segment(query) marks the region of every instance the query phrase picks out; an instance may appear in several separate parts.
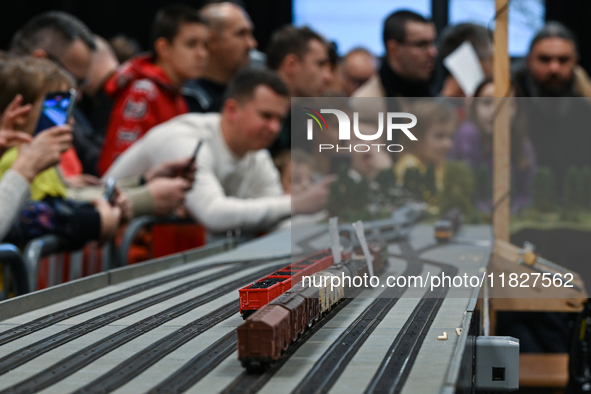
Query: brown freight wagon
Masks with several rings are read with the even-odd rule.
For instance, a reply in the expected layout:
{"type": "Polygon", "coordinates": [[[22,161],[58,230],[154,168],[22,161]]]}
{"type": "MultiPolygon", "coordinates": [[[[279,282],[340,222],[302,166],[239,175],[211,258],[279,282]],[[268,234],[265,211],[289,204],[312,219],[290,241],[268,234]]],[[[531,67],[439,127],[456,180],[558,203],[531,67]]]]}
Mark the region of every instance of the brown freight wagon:
{"type": "Polygon", "coordinates": [[[306,316],[306,303],[304,298],[296,292],[288,291],[271,302],[270,304],[279,305],[289,311],[290,315],[290,322],[291,340],[293,341],[297,340],[299,334],[303,334],[304,330],[307,325],[306,316]]]}
{"type": "Polygon", "coordinates": [[[320,315],[319,292],[318,288],[314,287],[303,287],[300,283],[301,288],[299,292],[300,295],[305,298],[306,306],[306,320],[308,327],[312,326],[319,319],[320,315]]]}
{"type": "Polygon", "coordinates": [[[243,366],[249,369],[254,370],[265,367],[280,357],[282,351],[287,349],[291,341],[290,312],[281,306],[268,304],[249,317],[250,318],[238,327],[238,357],[243,366]]]}

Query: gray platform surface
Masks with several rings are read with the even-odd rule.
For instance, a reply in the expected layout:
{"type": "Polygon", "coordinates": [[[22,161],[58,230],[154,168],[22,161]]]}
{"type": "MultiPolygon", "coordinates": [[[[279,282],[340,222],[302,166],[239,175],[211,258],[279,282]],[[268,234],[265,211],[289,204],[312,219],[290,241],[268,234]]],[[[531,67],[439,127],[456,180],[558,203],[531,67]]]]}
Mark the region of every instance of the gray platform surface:
{"type": "MultiPolygon", "coordinates": [[[[455,329],[461,326],[471,292],[458,290],[454,296],[445,300],[428,333],[404,388],[404,393],[438,393],[442,387],[458,338],[455,329]],[[436,340],[445,330],[449,336],[447,341],[436,340]]],[[[63,309],[164,275],[215,262],[271,257],[285,257],[290,251],[293,235],[288,231],[281,231],[256,240],[229,251],[139,278],[116,284],[7,319],[0,322],[0,332],[63,309]]],[[[423,294],[422,289],[407,290],[406,298],[400,299],[381,322],[353,358],[330,392],[335,393],[355,393],[363,391],[381,362],[387,349],[423,294]]],[[[0,391],[26,379],[73,353],[140,320],[197,295],[205,293],[224,283],[262,268],[255,267],[212,282],[120,319],[42,355],[5,374],[0,377],[0,391]]],[[[363,296],[354,300],[304,344],[274,377],[262,388],[261,393],[288,392],[295,388],[321,355],[375,297],[381,290],[364,290],[363,296]]],[[[68,393],[84,386],[140,350],[189,323],[238,297],[237,289],[160,326],[123,345],[41,392],[44,393],[68,393]]],[[[146,392],[175,372],[193,357],[243,322],[238,314],[224,321],[175,350],[115,392],[120,393],[133,393],[146,392]]],[[[487,228],[467,227],[460,235],[468,244],[444,246],[426,251],[421,257],[432,261],[455,265],[461,273],[476,274],[488,261],[490,232],[487,228]]],[[[47,328],[0,346],[0,357],[101,314],[222,269],[213,268],[148,290],[57,323],[47,328]]],[[[214,393],[222,390],[243,372],[234,352],[203,379],[187,391],[191,393],[214,393]]],[[[415,249],[435,244],[432,226],[418,225],[411,234],[410,241],[415,249]]],[[[398,275],[405,269],[406,262],[392,256],[386,275],[398,275]]],[[[437,266],[425,265],[422,276],[429,270],[433,275],[441,272],[437,266]]],[[[398,245],[390,245],[389,252],[395,255],[401,253],[398,245]]],[[[326,240],[318,236],[313,241],[320,244],[326,240]]]]}

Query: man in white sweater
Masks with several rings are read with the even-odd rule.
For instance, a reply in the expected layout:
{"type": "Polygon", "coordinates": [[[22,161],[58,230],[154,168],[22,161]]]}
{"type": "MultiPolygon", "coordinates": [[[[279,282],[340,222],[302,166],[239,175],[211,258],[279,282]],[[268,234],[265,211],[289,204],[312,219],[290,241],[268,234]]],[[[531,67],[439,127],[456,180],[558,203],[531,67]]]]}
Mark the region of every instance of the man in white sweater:
{"type": "Polygon", "coordinates": [[[283,194],[279,176],[267,150],[277,137],[289,106],[289,93],[287,87],[275,73],[264,70],[246,70],[239,73],[229,85],[221,114],[214,113],[181,115],[152,129],[140,140],[119,157],[104,176],[122,178],[143,173],[148,169],[160,163],[190,156],[200,140],[204,142],[197,159],[197,175],[192,190],[187,193],[185,204],[190,214],[211,232],[222,232],[230,230],[253,231],[266,230],[292,214],[292,204],[294,214],[319,212],[324,206],[327,200],[329,179],[319,182],[303,194],[291,196],[283,194]]]}

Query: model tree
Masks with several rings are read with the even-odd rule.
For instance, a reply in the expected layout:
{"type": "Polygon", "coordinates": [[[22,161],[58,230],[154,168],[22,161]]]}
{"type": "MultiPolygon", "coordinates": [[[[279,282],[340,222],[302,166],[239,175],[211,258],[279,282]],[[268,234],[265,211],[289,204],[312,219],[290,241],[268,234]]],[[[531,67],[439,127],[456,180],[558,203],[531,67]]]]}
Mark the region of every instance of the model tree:
{"type": "Polygon", "coordinates": [[[358,182],[355,182],[352,188],[353,192],[351,196],[351,208],[367,208],[371,201],[371,192],[369,182],[365,178],[361,178],[358,182]]]}
{"type": "Polygon", "coordinates": [[[406,171],[404,175],[403,188],[414,195],[418,199],[426,202],[433,203],[437,193],[435,181],[435,171],[434,166],[431,165],[426,167],[424,174],[418,167],[409,167],[406,171]]]}
{"type": "Polygon", "coordinates": [[[579,171],[577,185],[578,204],[582,209],[587,210],[591,207],[591,169],[588,167],[584,167],[579,171]]]}
{"type": "Polygon", "coordinates": [[[421,198],[421,192],[422,176],[419,168],[415,167],[409,167],[404,174],[403,187],[408,191],[414,194],[417,198],[421,198]]]}
{"type": "Polygon", "coordinates": [[[423,197],[425,201],[434,201],[437,192],[435,174],[435,169],[434,165],[429,165],[425,174],[423,178],[424,184],[423,197]]]}
{"type": "Polygon", "coordinates": [[[474,199],[477,201],[490,201],[492,194],[492,181],[489,175],[489,171],[487,167],[483,165],[479,167],[476,171],[474,178],[474,199]]]}
{"type": "Polygon", "coordinates": [[[473,205],[474,177],[471,169],[466,163],[458,161],[456,162],[447,162],[445,169],[445,173],[443,181],[443,189],[439,201],[440,212],[446,212],[452,208],[459,208],[464,215],[468,215],[472,213],[473,205]]]}
{"type": "Polygon", "coordinates": [[[579,204],[579,171],[574,167],[570,167],[567,172],[564,182],[563,196],[562,205],[560,211],[560,216],[561,220],[573,221],[577,221],[579,204]]]}
{"type": "Polygon", "coordinates": [[[388,168],[380,171],[376,176],[375,180],[375,184],[377,188],[376,191],[380,196],[383,200],[388,201],[393,197],[397,183],[396,175],[392,168],[388,168]]]}
{"type": "Polygon", "coordinates": [[[563,208],[569,210],[573,210],[577,208],[579,200],[578,191],[578,186],[577,184],[579,180],[577,167],[570,167],[567,172],[564,183],[563,196],[563,208]]]}
{"type": "Polygon", "coordinates": [[[556,199],[554,175],[550,169],[546,167],[540,167],[532,182],[532,199],[534,208],[541,212],[552,212],[555,208],[555,203],[556,199]]]}
{"type": "Polygon", "coordinates": [[[330,192],[327,204],[327,209],[331,216],[338,216],[344,221],[369,220],[374,218],[368,216],[368,208],[371,198],[371,191],[368,182],[363,179],[356,181],[348,175],[346,168],[342,167],[338,172],[338,179],[330,185],[330,192]]]}

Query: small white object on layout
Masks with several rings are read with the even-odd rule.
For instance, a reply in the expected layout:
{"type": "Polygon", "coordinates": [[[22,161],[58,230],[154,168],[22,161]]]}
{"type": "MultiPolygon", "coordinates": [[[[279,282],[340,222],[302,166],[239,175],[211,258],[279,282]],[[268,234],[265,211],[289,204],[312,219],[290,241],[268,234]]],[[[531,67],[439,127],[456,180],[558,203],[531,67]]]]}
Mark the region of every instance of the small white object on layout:
{"type": "Polygon", "coordinates": [[[443,335],[438,336],[437,339],[443,341],[448,339],[447,332],[443,332],[443,335]]]}
{"type": "Polygon", "coordinates": [[[372,260],[373,260],[369,250],[365,235],[363,223],[362,221],[358,221],[352,224],[354,228],[361,245],[364,254],[366,259],[368,270],[369,276],[372,277],[374,276],[372,260]]]}
{"type": "Polygon", "coordinates": [[[338,217],[333,217],[329,219],[329,231],[331,243],[331,249],[335,265],[341,262],[341,254],[343,249],[340,244],[340,241],[338,227],[338,217]]]}

